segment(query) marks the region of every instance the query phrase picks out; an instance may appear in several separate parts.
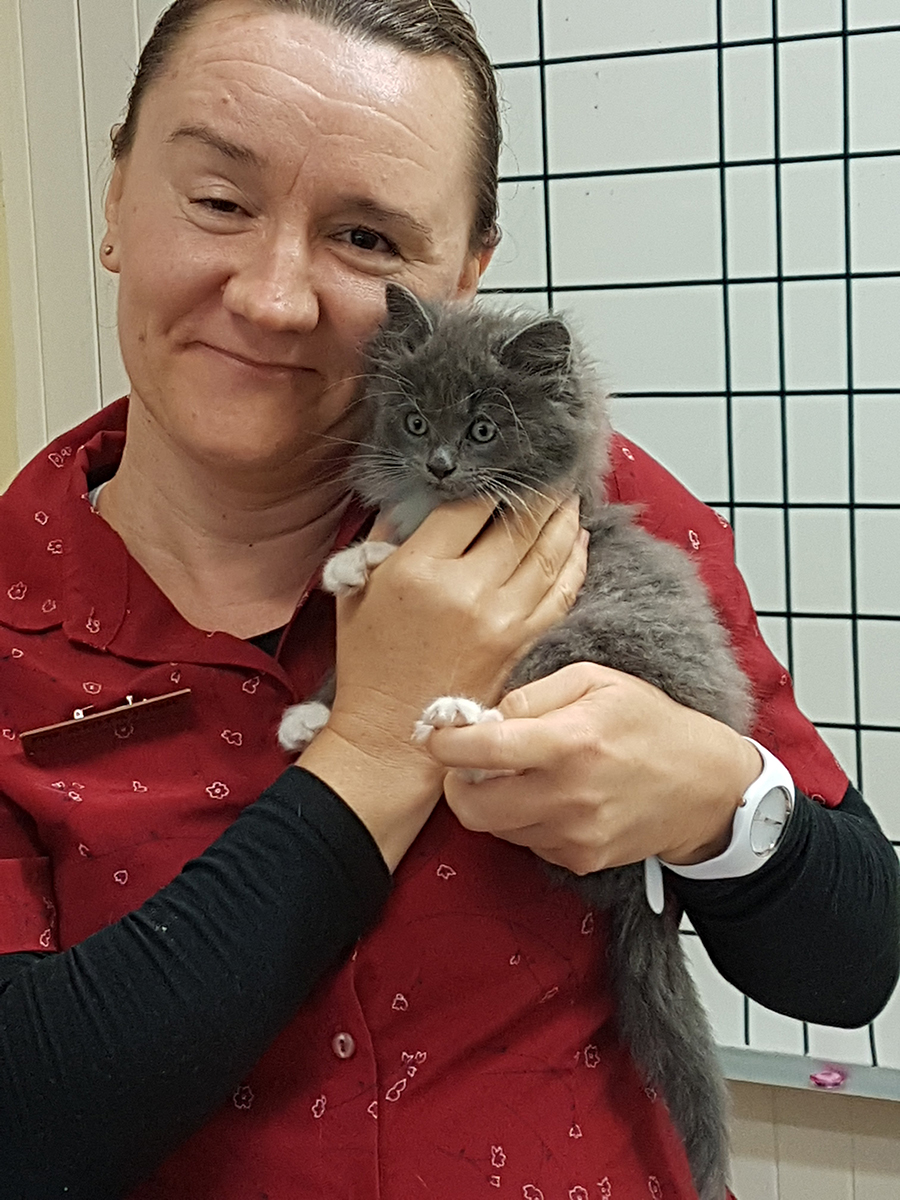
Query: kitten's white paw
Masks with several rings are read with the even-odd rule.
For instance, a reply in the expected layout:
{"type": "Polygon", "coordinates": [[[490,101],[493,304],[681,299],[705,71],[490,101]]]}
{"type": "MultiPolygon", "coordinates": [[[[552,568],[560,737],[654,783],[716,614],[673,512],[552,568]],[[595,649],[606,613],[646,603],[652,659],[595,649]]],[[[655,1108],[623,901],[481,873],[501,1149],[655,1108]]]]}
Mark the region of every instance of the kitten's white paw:
{"type": "Polygon", "coordinates": [[[291,706],[285,711],[278,729],[278,741],[285,751],[294,751],[303,749],[326,724],[330,715],[329,707],[321,703],[312,701],[291,706]]]}
{"type": "Polygon", "coordinates": [[[337,596],[352,594],[364,588],[368,580],[370,570],[384,561],[397,548],[393,543],[363,541],[335,553],[325,564],[322,577],[322,586],[325,591],[337,596]]]}
{"type": "MultiPolygon", "coordinates": [[[[443,696],[437,699],[427,706],[420,719],[416,722],[413,733],[413,740],[423,744],[437,728],[460,727],[486,722],[503,721],[503,716],[497,708],[484,708],[481,704],[464,697],[443,696]]],[[[489,771],[476,768],[459,768],[456,773],[467,782],[478,782],[508,773],[504,771],[489,771]]]]}
{"type": "Polygon", "coordinates": [[[436,728],[467,726],[487,721],[503,720],[502,716],[497,709],[486,709],[479,703],[464,697],[444,696],[436,699],[427,706],[415,727],[413,737],[416,742],[424,742],[436,728]]]}

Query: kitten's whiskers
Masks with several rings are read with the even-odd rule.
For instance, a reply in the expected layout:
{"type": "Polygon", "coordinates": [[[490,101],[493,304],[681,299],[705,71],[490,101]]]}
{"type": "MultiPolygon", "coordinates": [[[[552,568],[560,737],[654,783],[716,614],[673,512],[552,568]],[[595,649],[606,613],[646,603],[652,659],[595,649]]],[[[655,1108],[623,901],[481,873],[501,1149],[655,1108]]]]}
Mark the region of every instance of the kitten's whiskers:
{"type": "Polygon", "coordinates": [[[533,443],[527,431],[508,394],[499,386],[495,386],[486,391],[484,395],[498,395],[503,401],[508,408],[513,419],[517,434],[517,440],[521,448],[522,445],[522,438],[523,436],[529,452],[533,451],[533,443]]]}

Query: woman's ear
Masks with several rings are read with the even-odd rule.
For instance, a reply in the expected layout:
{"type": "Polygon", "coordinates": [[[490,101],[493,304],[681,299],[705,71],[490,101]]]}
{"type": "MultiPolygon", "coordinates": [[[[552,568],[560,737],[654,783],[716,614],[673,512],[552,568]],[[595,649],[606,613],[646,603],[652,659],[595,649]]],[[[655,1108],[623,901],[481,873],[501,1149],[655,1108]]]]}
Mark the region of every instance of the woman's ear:
{"type": "Polygon", "coordinates": [[[496,246],[489,246],[468,254],[457,283],[456,294],[456,299],[463,300],[469,300],[475,295],[482,276],[486,270],[493,256],[496,246]]]}
{"type": "Polygon", "coordinates": [[[119,216],[124,179],[124,170],[121,160],[114,167],[105,202],[106,233],[102,242],[100,260],[102,265],[111,272],[118,273],[120,261],[119,216]]]}

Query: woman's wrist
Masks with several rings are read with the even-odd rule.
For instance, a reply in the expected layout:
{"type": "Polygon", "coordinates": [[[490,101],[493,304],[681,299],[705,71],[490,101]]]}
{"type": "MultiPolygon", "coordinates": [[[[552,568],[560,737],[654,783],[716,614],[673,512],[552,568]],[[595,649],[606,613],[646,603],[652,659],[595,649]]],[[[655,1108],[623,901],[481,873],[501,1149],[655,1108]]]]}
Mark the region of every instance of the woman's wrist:
{"type": "Polygon", "coordinates": [[[732,839],[734,816],[741,804],[744,793],[759,776],[764,768],[762,758],[754,744],[727,727],[719,726],[723,733],[721,750],[713,754],[710,762],[706,764],[706,778],[715,782],[715,792],[710,797],[709,817],[703,833],[691,844],[683,844],[674,850],[659,855],[665,862],[678,866],[695,865],[715,858],[726,851],[732,839]]]}
{"type": "Polygon", "coordinates": [[[362,743],[329,724],[324,727],[298,758],[296,764],[311,772],[336,792],[368,828],[389,869],[393,872],[427,820],[442,793],[444,770],[423,750],[413,744],[392,748],[377,745],[374,738],[362,743]]]}

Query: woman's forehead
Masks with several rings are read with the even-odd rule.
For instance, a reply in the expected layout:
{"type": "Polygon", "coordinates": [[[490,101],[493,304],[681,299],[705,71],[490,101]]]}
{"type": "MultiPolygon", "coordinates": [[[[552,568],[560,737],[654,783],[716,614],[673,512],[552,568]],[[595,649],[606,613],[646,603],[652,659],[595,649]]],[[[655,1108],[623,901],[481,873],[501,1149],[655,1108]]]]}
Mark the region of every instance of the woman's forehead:
{"type": "Polygon", "coordinates": [[[390,45],[357,37],[298,14],[230,0],[210,6],[180,41],[165,72],[150,89],[167,110],[181,103],[214,105],[220,115],[253,125],[255,118],[293,125],[313,121],[322,131],[372,127],[394,125],[393,135],[399,144],[409,137],[430,143],[441,142],[441,153],[467,155],[471,137],[469,107],[462,72],[448,57],[415,55],[390,45]]]}

